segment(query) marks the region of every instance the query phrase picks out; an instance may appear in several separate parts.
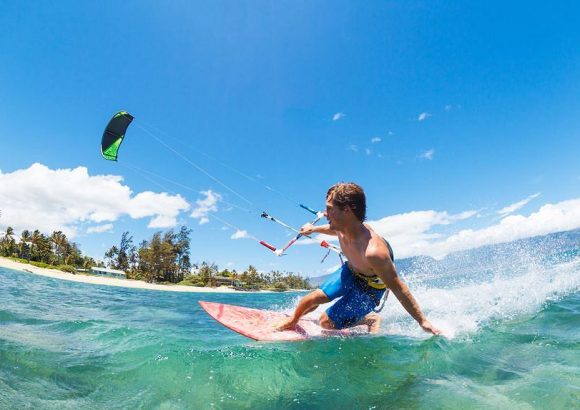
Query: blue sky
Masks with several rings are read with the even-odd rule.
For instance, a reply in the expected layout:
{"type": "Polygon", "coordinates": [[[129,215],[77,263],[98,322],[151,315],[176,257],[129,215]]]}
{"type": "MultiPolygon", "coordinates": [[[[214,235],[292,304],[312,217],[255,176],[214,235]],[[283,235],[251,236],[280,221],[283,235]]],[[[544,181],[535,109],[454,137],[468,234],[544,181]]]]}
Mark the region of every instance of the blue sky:
{"type": "Polygon", "coordinates": [[[577,23],[580,7],[575,1],[547,5],[542,2],[266,2],[5,2],[0,7],[0,138],[3,154],[0,160],[0,227],[63,229],[90,255],[99,258],[128,229],[138,243],[158,230],[186,224],[192,229],[192,258],[240,269],[251,263],[264,270],[275,269],[299,271],[309,276],[323,274],[337,262],[318,263],[324,253],[317,246],[297,246],[280,259],[250,240],[236,239],[212,214],[261,239],[283,246],[289,233],[255,215],[261,208],[298,227],[311,217],[294,204],[323,208],[326,188],[339,180],[358,181],[367,191],[369,220],[394,243],[395,252],[404,257],[424,253],[439,257],[458,249],[580,226],[580,134],[580,29],[577,23]],[[99,154],[100,137],[109,117],[122,108],[137,117],[122,147],[118,163],[104,161],[99,154]],[[246,203],[151,137],[143,128],[252,202],[246,203]],[[224,166],[220,162],[284,193],[281,197],[224,166]],[[230,207],[232,203],[254,213],[230,207]],[[198,217],[210,214],[208,223],[198,217]]]}

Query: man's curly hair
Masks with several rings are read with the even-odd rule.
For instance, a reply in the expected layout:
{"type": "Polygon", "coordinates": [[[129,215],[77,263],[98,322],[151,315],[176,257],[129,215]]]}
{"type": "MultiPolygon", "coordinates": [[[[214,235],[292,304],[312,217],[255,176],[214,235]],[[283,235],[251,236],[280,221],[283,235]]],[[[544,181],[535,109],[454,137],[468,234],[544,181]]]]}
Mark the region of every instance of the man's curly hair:
{"type": "Polygon", "coordinates": [[[331,202],[336,206],[343,210],[349,207],[357,218],[362,222],[366,219],[366,199],[364,191],[358,184],[350,182],[340,182],[330,187],[325,198],[331,202]]]}

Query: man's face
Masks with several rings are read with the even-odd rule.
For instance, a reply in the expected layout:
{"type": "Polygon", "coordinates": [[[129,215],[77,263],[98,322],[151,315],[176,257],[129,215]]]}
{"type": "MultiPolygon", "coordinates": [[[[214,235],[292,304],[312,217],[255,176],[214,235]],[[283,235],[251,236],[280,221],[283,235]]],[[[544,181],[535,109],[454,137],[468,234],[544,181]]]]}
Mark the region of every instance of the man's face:
{"type": "Polygon", "coordinates": [[[325,215],[329,223],[331,229],[335,230],[341,228],[344,224],[345,219],[347,210],[341,210],[338,206],[334,205],[331,201],[327,200],[326,205],[325,215]]]}

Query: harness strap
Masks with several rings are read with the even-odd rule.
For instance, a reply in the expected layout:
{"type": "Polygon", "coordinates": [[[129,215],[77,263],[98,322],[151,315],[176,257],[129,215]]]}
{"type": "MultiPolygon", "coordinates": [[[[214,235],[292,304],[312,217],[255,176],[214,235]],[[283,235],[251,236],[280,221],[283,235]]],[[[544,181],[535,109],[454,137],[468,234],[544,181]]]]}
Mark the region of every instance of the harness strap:
{"type": "MultiPolygon", "coordinates": [[[[356,271],[348,264],[350,270],[356,278],[360,280],[361,285],[370,287],[374,289],[381,290],[385,289],[385,292],[381,298],[376,298],[372,292],[371,296],[374,300],[378,308],[374,309],[374,312],[377,313],[381,312],[384,307],[389,294],[388,288],[377,275],[370,276],[364,275],[356,271]]],[[[388,248],[392,262],[394,263],[394,254],[393,250],[391,246],[387,240],[383,238],[388,248]]]]}
{"type": "Polygon", "coordinates": [[[349,269],[354,276],[362,282],[362,284],[366,285],[374,289],[381,290],[387,289],[387,287],[377,275],[373,275],[371,276],[362,274],[354,270],[349,262],[347,262],[349,269]]]}
{"type": "Polygon", "coordinates": [[[379,307],[375,309],[374,310],[375,313],[380,313],[383,309],[384,307],[389,294],[389,290],[387,289],[384,294],[382,298],[382,302],[380,303],[380,307],[379,307]]]}

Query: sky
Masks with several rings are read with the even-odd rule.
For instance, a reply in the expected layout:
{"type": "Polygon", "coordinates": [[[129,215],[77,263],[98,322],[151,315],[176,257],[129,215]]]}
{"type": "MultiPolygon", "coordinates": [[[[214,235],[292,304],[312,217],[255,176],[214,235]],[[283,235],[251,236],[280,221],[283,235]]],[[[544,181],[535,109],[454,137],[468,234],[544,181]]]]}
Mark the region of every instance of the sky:
{"type": "Polygon", "coordinates": [[[283,247],[293,233],[258,216],[262,210],[297,228],[313,218],[297,204],[322,210],[327,188],[338,181],[357,181],[367,192],[368,222],[392,243],[397,258],[426,255],[442,259],[449,252],[580,227],[580,25],[576,24],[580,9],[578,2],[517,2],[335,1],[87,2],[1,1],[0,14],[0,229],[62,231],[88,255],[98,259],[129,230],[136,244],[160,231],[190,227],[192,260],[214,262],[221,268],[244,269],[250,264],[265,272],[274,269],[316,276],[330,272],[339,262],[334,254],[320,264],[325,252],[314,239],[301,241],[280,258],[255,242],[252,237],[283,247]],[[121,109],[134,115],[116,163],[100,157],[100,139],[108,120],[121,109]]]}

